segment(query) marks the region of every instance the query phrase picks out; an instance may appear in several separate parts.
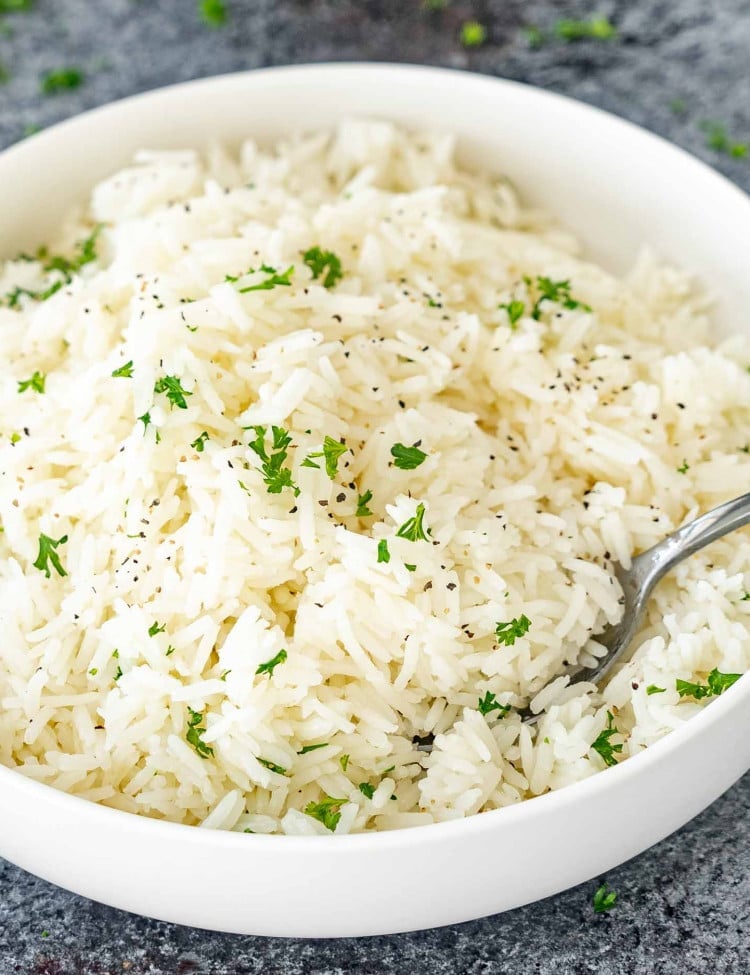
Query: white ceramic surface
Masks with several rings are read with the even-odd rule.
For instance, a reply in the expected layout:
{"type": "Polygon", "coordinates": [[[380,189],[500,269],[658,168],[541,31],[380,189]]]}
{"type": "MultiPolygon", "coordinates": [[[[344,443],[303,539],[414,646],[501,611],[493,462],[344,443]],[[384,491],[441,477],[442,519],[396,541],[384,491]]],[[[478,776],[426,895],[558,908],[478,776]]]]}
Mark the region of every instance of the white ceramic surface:
{"type": "MultiPolygon", "coordinates": [[[[116,907],[190,925],[242,933],[319,937],[386,933],[452,923],[515,907],[601,874],[669,834],[704,808],[750,767],[750,677],[745,677],[684,727],[639,756],[573,787],[466,820],[398,832],[341,837],[268,837],[203,830],[149,820],[83,802],[0,768],[0,855],[53,882],[116,907]]],[[[0,155],[2,202],[0,253],[9,254],[42,241],[63,214],[93,183],[127,161],[135,149],[202,145],[214,137],[235,143],[248,134],[267,142],[294,130],[327,126],[346,114],[385,116],[415,126],[447,128],[458,135],[463,159],[510,175],[526,201],[545,206],[581,235],[592,255],[614,270],[625,268],[643,242],[650,242],[659,254],[694,270],[720,293],[721,328],[750,330],[745,310],[750,306],[750,200],[709,168],[659,139],[620,120],[558,96],[512,83],[434,69],[376,65],[322,65],[268,70],[201,81],[136,97],[79,117],[25,141],[0,155]]]]}

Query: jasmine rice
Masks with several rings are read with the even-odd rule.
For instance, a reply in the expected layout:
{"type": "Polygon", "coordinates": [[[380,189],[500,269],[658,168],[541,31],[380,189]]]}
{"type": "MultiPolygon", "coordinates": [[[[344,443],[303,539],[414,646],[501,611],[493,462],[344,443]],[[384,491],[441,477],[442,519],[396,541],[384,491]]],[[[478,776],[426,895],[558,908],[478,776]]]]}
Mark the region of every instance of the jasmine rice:
{"type": "Polygon", "coordinates": [[[130,167],[101,184],[49,249],[5,262],[0,273],[0,762],[33,779],[111,807],[182,823],[251,832],[325,835],[426,824],[502,807],[578,781],[643,750],[696,713],[750,667],[750,545],[746,531],[734,534],[684,563],[659,587],[631,659],[604,687],[567,686],[566,668],[601,654],[595,635],[622,612],[612,561],[623,564],[688,519],[746,489],[750,473],[748,356],[739,337],[718,342],[707,302],[685,275],[645,254],[621,281],[579,257],[575,241],[540,212],[522,208],[507,181],[464,173],[445,134],[408,134],[386,123],[350,121],[331,132],[295,139],[268,151],[248,140],[239,152],[142,152],[130,167]],[[516,710],[529,702],[544,715],[535,727],[523,726],[516,710]]]}

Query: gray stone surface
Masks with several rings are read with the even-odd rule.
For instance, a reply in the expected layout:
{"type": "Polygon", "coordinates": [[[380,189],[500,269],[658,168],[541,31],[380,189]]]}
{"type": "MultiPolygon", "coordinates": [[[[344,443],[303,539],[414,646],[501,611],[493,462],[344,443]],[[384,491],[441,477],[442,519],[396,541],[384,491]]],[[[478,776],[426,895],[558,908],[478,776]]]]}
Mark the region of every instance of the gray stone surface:
{"type": "MultiPolygon", "coordinates": [[[[430,13],[416,0],[227,0],[230,13],[226,26],[213,31],[199,21],[196,0],[36,0],[32,11],[2,17],[0,58],[11,78],[0,86],[0,147],[18,140],[29,125],[45,126],[92,106],[163,84],[221,72],[289,62],[353,59],[395,60],[441,64],[514,78],[590,101],[659,132],[708,161],[750,190],[750,161],[729,158],[706,147],[700,120],[720,119],[739,140],[750,136],[750,7],[746,0],[603,0],[598,4],[572,0],[452,0],[444,13],[430,13]],[[559,17],[583,17],[596,11],[609,15],[620,30],[615,42],[550,43],[530,50],[521,25],[551,26],[559,17]],[[45,71],[67,65],[83,67],[87,82],[77,90],[43,98],[38,84],[45,71]],[[461,22],[475,17],[488,27],[488,42],[469,52],[457,40],[461,22]],[[684,100],[683,112],[669,108],[674,98],[684,100]]],[[[0,975],[165,975],[173,973],[280,975],[396,972],[486,975],[493,973],[577,975],[581,973],[679,975],[750,972],[750,775],[687,828],[606,877],[619,894],[618,908],[609,916],[594,916],[590,905],[595,882],[502,916],[452,928],[388,938],[322,943],[231,937],[177,927],[120,913],[66,893],[0,861],[0,975]]]]}

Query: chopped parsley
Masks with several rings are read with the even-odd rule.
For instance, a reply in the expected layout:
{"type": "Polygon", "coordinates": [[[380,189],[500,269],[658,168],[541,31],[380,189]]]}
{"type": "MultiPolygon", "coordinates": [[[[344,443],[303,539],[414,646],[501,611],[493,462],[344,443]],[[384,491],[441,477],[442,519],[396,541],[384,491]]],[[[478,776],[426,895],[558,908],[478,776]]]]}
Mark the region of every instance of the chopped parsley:
{"type": "Polygon", "coordinates": [[[301,750],[297,751],[299,755],[303,755],[325,747],[330,743],[327,742],[320,743],[303,746],[301,750]]]}
{"type": "Polygon", "coordinates": [[[528,46],[533,49],[541,47],[545,43],[546,39],[544,32],[537,26],[533,25],[525,25],[522,30],[526,37],[528,46]]]}
{"type": "Polygon", "coordinates": [[[136,419],[144,424],[144,435],[148,427],[151,423],[151,417],[150,412],[146,412],[146,413],[136,419]]]}
{"type": "Polygon", "coordinates": [[[496,637],[499,643],[509,646],[514,645],[517,638],[523,637],[530,630],[531,622],[524,613],[521,616],[506,622],[498,622],[496,625],[496,637]]]}
{"type": "Polygon", "coordinates": [[[148,629],[148,633],[149,637],[153,637],[161,633],[165,632],[166,628],[166,624],[160,624],[154,621],[148,629]]]}
{"type": "Polygon", "coordinates": [[[258,665],[254,674],[258,675],[268,674],[271,677],[276,667],[284,663],[287,659],[288,655],[286,649],[281,649],[274,657],[267,661],[258,665]]]}
{"type": "Polygon", "coordinates": [[[507,313],[511,330],[515,330],[519,321],[525,312],[525,303],[519,300],[513,300],[508,303],[500,304],[497,308],[504,309],[507,313]]]}
{"type": "Polygon", "coordinates": [[[154,389],[155,394],[165,393],[170,403],[172,408],[176,406],[180,409],[187,409],[187,404],[186,397],[194,395],[189,391],[184,389],[179,378],[175,376],[165,375],[155,382],[154,389]]]}
{"type": "Polygon", "coordinates": [[[209,438],[209,434],[204,430],[190,445],[193,449],[200,453],[204,452],[205,443],[209,438]]]}
{"type": "Polygon", "coordinates": [[[745,158],[748,154],[748,142],[736,142],[730,138],[725,127],[722,123],[708,120],[699,125],[706,135],[706,146],[714,151],[723,153],[733,158],[745,158]]]}
{"type": "MultiPolygon", "coordinates": [[[[290,265],[284,272],[279,272],[276,268],[264,264],[258,269],[258,273],[262,273],[266,275],[265,279],[258,283],[237,289],[242,294],[257,291],[270,290],[278,286],[291,286],[291,277],[294,271],[294,265],[290,265]]],[[[232,283],[236,282],[247,275],[256,273],[255,269],[251,268],[248,271],[236,276],[226,275],[225,281],[232,283]]]]}
{"type": "Polygon", "coordinates": [[[613,908],[617,900],[617,892],[609,890],[605,882],[595,891],[592,901],[595,913],[603,913],[607,912],[613,908]]]}
{"type": "Polygon", "coordinates": [[[426,459],[428,455],[417,446],[408,447],[400,443],[396,443],[391,447],[390,452],[394,459],[394,463],[396,467],[402,470],[413,470],[420,466],[426,459]]]}
{"type": "Polygon", "coordinates": [[[566,41],[574,41],[587,38],[599,40],[609,40],[617,36],[617,30],[606,17],[599,16],[584,20],[562,19],[555,24],[555,32],[558,37],[566,41]]]}
{"type": "Polygon", "coordinates": [[[657,685],[652,684],[647,686],[646,692],[648,696],[650,696],[666,692],[666,688],[661,687],[657,685]]]}
{"type": "Polygon", "coordinates": [[[291,470],[283,466],[288,456],[288,449],[292,439],[286,430],[277,426],[271,426],[272,440],[272,450],[270,454],[266,451],[265,440],[267,433],[267,428],[263,426],[254,426],[256,437],[249,445],[250,449],[261,459],[260,469],[269,494],[280,494],[285,487],[293,490],[295,497],[300,494],[299,488],[293,480],[291,470]]]}
{"type": "MultiPolygon", "coordinates": [[[[553,281],[547,276],[537,276],[535,280],[539,295],[532,310],[532,318],[540,320],[542,312],[542,302],[548,301],[560,304],[565,308],[570,310],[579,309],[591,312],[590,306],[575,299],[571,295],[571,285],[569,280],[553,281]]],[[[531,279],[525,278],[527,285],[531,285],[531,279]]]]}
{"type": "Polygon", "coordinates": [[[62,565],[59,556],[56,551],[59,546],[66,544],[69,536],[65,535],[56,540],[40,532],[39,541],[39,551],[36,559],[33,563],[34,567],[44,572],[47,578],[51,577],[50,563],[59,576],[63,577],[68,574],[62,565]]]}
{"type": "Polygon", "coordinates": [[[210,27],[215,28],[223,26],[226,22],[227,18],[227,12],[224,0],[199,0],[198,7],[199,14],[204,23],[210,27]]]}
{"type": "Polygon", "coordinates": [[[617,759],[613,756],[622,752],[623,748],[623,743],[611,744],[610,739],[615,735],[619,733],[617,728],[614,725],[614,719],[612,713],[608,710],[606,728],[602,731],[593,743],[591,747],[599,754],[607,766],[613,766],[617,764],[617,759]]]}
{"type": "Polygon", "coordinates": [[[740,678],[742,674],[726,674],[720,672],[715,668],[709,673],[706,684],[695,683],[678,679],[676,681],[676,687],[679,697],[692,697],[697,700],[720,695],[740,678]]]}
{"type": "Polygon", "coordinates": [[[114,378],[132,378],[134,364],[132,360],[122,366],[114,370],[110,375],[114,378]]]}
{"type": "Polygon", "coordinates": [[[334,831],[340,819],[341,813],[341,807],[347,803],[348,799],[340,799],[327,796],[319,803],[311,802],[303,809],[306,814],[319,821],[330,831],[334,831]]]}
{"type": "Polygon", "coordinates": [[[18,382],[18,393],[22,393],[30,389],[40,394],[45,394],[46,375],[37,371],[36,370],[29,379],[18,382]]]}
{"type": "Polygon", "coordinates": [[[511,710],[510,705],[503,705],[496,701],[496,695],[488,690],[483,698],[478,699],[477,708],[481,714],[485,716],[496,710],[500,711],[500,717],[502,717],[511,710]]]}
{"type": "MultiPolygon", "coordinates": [[[[397,536],[403,538],[413,541],[423,540],[428,541],[423,522],[425,511],[425,507],[423,503],[418,503],[416,510],[415,515],[407,520],[397,531],[397,536]]],[[[429,534],[429,529],[426,530],[429,534]]]]}
{"type": "Polygon", "coordinates": [[[371,800],[374,796],[375,788],[374,786],[366,782],[361,782],[358,787],[359,790],[366,798],[371,800]]]}
{"type": "Polygon", "coordinates": [[[416,564],[403,563],[408,572],[415,572],[417,567],[416,564]]]}
{"type": "Polygon", "coordinates": [[[123,671],[120,665],[118,663],[114,676],[114,681],[117,682],[123,675],[123,671]]]}
{"type": "MultiPolygon", "coordinates": [[[[173,645],[169,645],[166,650],[165,655],[167,657],[171,656],[175,651],[176,649],[173,645]]],[[[224,679],[223,675],[220,679],[224,679]]]]}
{"type": "Polygon", "coordinates": [[[303,255],[303,261],[310,268],[314,279],[318,279],[325,272],[322,283],[326,289],[332,288],[343,276],[341,261],[333,252],[321,250],[317,245],[306,250],[303,255]]]}
{"type": "Polygon", "coordinates": [[[204,718],[202,713],[195,711],[188,706],[189,719],[186,734],[186,740],[194,749],[201,758],[208,758],[213,756],[214,752],[213,747],[205,743],[202,738],[203,735],[207,729],[202,725],[204,718]]]}
{"type": "Polygon", "coordinates": [[[378,542],[377,553],[377,563],[389,563],[391,558],[386,539],[382,539],[378,542]]]}
{"type": "Polygon", "coordinates": [[[371,490],[367,490],[362,494],[358,496],[356,512],[355,513],[357,517],[368,517],[373,515],[373,512],[369,509],[368,504],[373,499],[373,494],[371,490]]]}
{"type": "Polygon", "coordinates": [[[43,94],[48,95],[55,94],[67,90],[77,89],[84,82],[84,75],[81,69],[74,67],[66,67],[47,72],[42,78],[40,86],[43,94]]]}
{"type": "Polygon", "coordinates": [[[257,760],[259,763],[267,769],[277,774],[282,775],[287,775],[287,770],[281,766],[263,758],[258,757],[257,760]]]}
{"type": "Polygon", "coordinates": [[[0,14],[16,12],[28,12],[32,8],[34,0],[0,0],[0,14]]]}
{"type": "Polygon", "coordinates": [[[684,474],[690,469],[690,466],[686,460],[683,460],[683,464],[677,467],[677,472],[684,474]]]}
{"type": "Polygon", "coordinates": [[[314,462],[313,458],[324,458],[326,472],[331,479],[337,474],[339,458],[349,449],[345,443],[335,440],[329,436],[325,436],[322,451],[312,453],[303,461],[302,466],[319,469],[319,465],[314,462]]]}
{"type": "Polygon", "coordinates": [[[349,763],[350,758],[350,754],[344,754],[339,757],[339,763],[343,771],[346,771],[349,763]]]}
{"type": "Polygon", "coordinates": [[[476,20],[469,20],[462,24],[460,32],[460,38],[461,44],[465,47],[477,47],[482,45],[487,39],[487,28],[476,20]]]}

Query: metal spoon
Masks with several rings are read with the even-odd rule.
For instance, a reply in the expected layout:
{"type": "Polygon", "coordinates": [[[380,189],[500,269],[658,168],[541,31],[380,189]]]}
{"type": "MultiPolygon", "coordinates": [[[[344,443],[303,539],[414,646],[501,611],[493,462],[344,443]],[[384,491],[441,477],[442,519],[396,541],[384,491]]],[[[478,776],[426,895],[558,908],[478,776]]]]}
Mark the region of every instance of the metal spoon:
{"type": "MultiPolygon", "coordinates": [[[[625,570],[618,563],[614,563],[614,571],[623,591],[623,614],[619,623],[607,626],[601,633],[595,635],[596,642],[606,648],[607,652],[593,667],[583,667],[568,672],[571,684],[585,682],[598,683],[608,674],[629,648],[642,620],[649,597],[660,580],[679,563],[714,541],[733,531],[750,523],[750,492],[721,505],[679,528],[654,546],[634,558],[629,569],[625,570]]],[[[537,723],[543,712],[535,714],[527,707],[518,711],[523,721],[529,724],[537,723]]],[[[429,752],[432,747],[432,734],[414,739],[417,750],[429,752]]]]}

